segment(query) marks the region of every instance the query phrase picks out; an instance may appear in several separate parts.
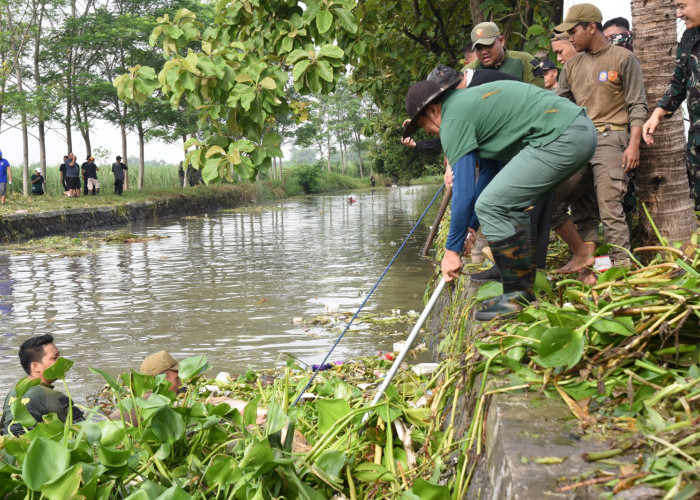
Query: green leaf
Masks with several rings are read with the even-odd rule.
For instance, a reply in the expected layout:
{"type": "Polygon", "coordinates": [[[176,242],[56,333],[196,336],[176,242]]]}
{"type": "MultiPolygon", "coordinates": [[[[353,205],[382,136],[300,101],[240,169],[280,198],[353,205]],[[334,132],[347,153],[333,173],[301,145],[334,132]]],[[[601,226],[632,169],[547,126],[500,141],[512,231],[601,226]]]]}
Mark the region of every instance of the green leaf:
{"type": "Polygon", "coordinates": [[[266,434],[273,434],[283,429],[287,423],[287,416],[281,406],[275,402],[270,402],[266,420],[266,434]]]}
{"type": "Polygon", "coordinates": [[[340,59],[344,56],[345,52],[341,48],[336,45],[331,44],[327,44],[322,46],[318,54],[318,58],[329,58],[340,59]]]}
{"type": "Polygon", "coordinates": [[[364,482],[370,482],[387,481],[393,479],[393,476],[391,472],[383,466],[369,462],[365,462],[360,464],[353,469],[353,477],[364,482]]]}
{"type": "Polygon", "coordinates": [[[62,500],[72,498],[78,491],[82,477],[82,463],[76,463],[61,476],[54,480],[43,485],[41,489],[42,494],[51,500],[62,500]]]}
{"type": "Polygon", "coordinates": [[[566,366],[570,368],[577,364],[580,360],[583,354],[584,348],[584,342],[582,333],[569,327],[557,326],[547,330],[542,337],[538,351],[539,357],[534,359],[540,366],[553,368],[566,366]]]}
{"type": "Polygon", "coordinates": [[[358,27],[355,17],[350,10],[340,8],[332,10],[336,16],[339,23],[345,30],[353,34],[357,33],[358,27]]]}
{"type": "Polygon", "coordinates": [[[492,298],[496,297],[503,294],[503,287],[502,283],[498,282],[489,282],[480,286],[476,297],[476,301],[483,301],[492,298]]]}
{"type": "Polygon", "coordinates": [[[323,452],[316,461],[316,466],[334,479],[340,479],[341,472],[346,462],[347,458],[344,452],[337,450],[328,450],[323,452]]]}
{"type": "Polygon", "coordinates": [[[122,387],[119,383],[116,378],[104,371],[90,366],[88,367],[90,371],[101,376],[107,382],[110,387],[115,393],[119,394],[124,391],[122,387]]]}
{"type": "Polygon", "coordinates": [[[40,384],[42,379],[31,379],[28,377],[24,377],[18,381],[15,386],[15,396],[19,399],[23,398],[22,397],[30,388],[40,384]]]}
{"type": "Polygon", "coordinates": [[[634,321],[632,317],[619,317],[612,320],[601,318],[596,319],[590,327],[601,333],[614,333],[625,336],[630,336],[635,334],[634,327],[634,321]]]}
{"type": "Polygon", "coordinates": [[[325,434],[336,422],[344,417],[352,411],[347,401],[340,399],[333,399],[331,400],[321,400],[317,403],[319,419],[318,429],[320,434],[325,434]]]}
{"type": "Polygon", "coordinates": [[[244,411],[243,417],[245,425],[252,425],[256,424],[257,418],[257,408],[258,398],[254,398],[245,406],[244,411]]]}
{"type": "Polygon", "coordinates": [[[331,28],[333,21],[333,17],[331,13],[327,10],[320,10],[316,17],[316,25],[319,33],[323,34],[331,28]]]}
{"type": "Polygon", "coordinates": [[[65,373],[73,366],[74,362],[60,356],[56,361],[56,362],[44,371],[44,378],[49,380],[65,379],[65,373]]]}
{"type": "Polygon", "coordinates": [[[211,365],[208,363],[205,355],[200,355],[188,358],[187,358],[179,362],[179,378],[185,382],[190,382],[193,378],[202,374],[211,368],[211,365]]]}
{"type": "Polygon", "coordinates": [[[40,491],[45,484],[60,477],[68,468],[70,464],[70,451],[58,443],[44,437],[39,437],[32,442],[28,449],[22,465],[22,477],[28,488],[34,491],[40,491]]]}
{"type": "Polygon", "coordinates": [[[311,61],[307,59],[301,61],[294,65],[293,72],[293,80],[296,81],[300,80],[300,79],[306,70],[309,65],[311,61]]]}
{"type": "Polygon", "coordinates": [[[98,422],[101,432],[100,444],[104,446],[114,446],[120,442],[126,435],[126,431],[123,422],[119,421],[106,420],[98,422]]]}
{"type": "Polygon", "coordinates": [[[97,448],[97,453],[100,463],[111,468],[116,468],[125,466],[130,455],[130,450],[118,449],[111,447],[101,446],[97,448]]]}
{"type": "Polygon", "coordinates": [[[182,416],[171,408],[165,407],[158,411],[152,418],[150,424],[151,429],[161,442],[166,442],[171,444],[177,441],[183,437],[185,432],[185,424],[182,416]]]}
{"type": "Polygon", "coordinates": [[[230,456],[216,457],[206,471],[205,476],[209,484],[220,484],[222,485],[232,483],[238,480],[241,475],[237,465],[237,459],[230,456]]]}
{"type": "Polygon", "coordinates": [[[409,491],[417,496],[422,500],[440,500],[450,498],[450,490],[445,486],[441,486],[430,483],[419,476],[414,482],[412,487],[409,491]]]}
{"type": "Polygon", "coordinates": [[[408,422],[418,427],[428,427],[430,424],[432,413],[429,408],[418,408],[404,407],[403,412],[405,417],[408,422]]]}
{"type": "Polygon", "coordinates": [[[388,423],[394,422],[393,421],[402,415],[402,411],[395,407],[389,403],[379,406],[376,410],[377,415],[383,420],[388,423]]]}
{"type": "Polygon", "coordinates": [[[191,500],[192,498],[191,496],[176,484],[173,485],[155,499],[158,500],[191,500]]]}
{"type": "Polygon", "coordinates": [[[259,83],[259,85],[263,88],[268,90],[272,90],[276,89],[276,84],[275,82],[272,78],[268,77],[264,77],[259,83]]]}
{"type": "Polygon", "coordinates": [[[311,55],[308,50],[296,49],[289,54],[286,59],[286,63],[292,65],[296,63],[301,59],[310,59],[311,55]]]}
{"type": "Polygon", "coordinates": [[[316,66],[319,76],[323,79],[329,82],[333,82],[333,71],[331,65],[327,61],[319,60],[316,66]]]}

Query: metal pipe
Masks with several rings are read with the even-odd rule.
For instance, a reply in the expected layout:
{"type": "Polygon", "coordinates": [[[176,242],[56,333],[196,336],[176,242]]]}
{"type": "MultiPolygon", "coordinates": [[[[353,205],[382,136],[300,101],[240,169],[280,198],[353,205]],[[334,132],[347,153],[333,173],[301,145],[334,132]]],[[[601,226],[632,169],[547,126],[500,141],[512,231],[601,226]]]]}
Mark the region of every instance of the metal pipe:
{"type": "MultiPolygon", "coordinates": [[[[391,368],[381,385],[377,390],[370,406],[376,405],[381,398],[388,386],[391,382],[412,345],[415,339],[442,292],[446,284],[444,277],[441,277],[440,281],[436,287],[431,297],[406,341],[406,344],[395,360],[391,368]]],[[[362,423],[365,423],[369,417],[369,412],[364,415],[362,423]]]]}

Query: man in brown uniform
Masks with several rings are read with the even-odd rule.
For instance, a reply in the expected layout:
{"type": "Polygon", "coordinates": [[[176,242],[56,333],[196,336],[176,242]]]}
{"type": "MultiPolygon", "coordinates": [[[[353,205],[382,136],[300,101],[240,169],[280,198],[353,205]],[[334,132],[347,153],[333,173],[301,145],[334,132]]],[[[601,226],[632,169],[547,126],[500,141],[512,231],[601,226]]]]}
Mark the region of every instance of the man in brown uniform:
{"type": "MultiPolygon", "coordinates": [[[[647,106],[641,69],[638,59],[632,52],[614,45],[603,35],[601,11],[593,5],[585,3],[573,6],[569,11],[564,22],[554,29],[560,32],[568,32],[571,43],[579,53],[567,61],[561,72],[557,94],[568,98],[585,107],[598,132],[598,147],[588,167],[591,171],[606,243],[611,245],[610,256],[614,266],[630,266],[630,258],[625,249],[630,250],[629,234],[622,203],[626,190],[626,174],[638,167],[641,130],[647,115],[647,106]]],[[[572,205],[572,214],[581,211],[590,213],[591,207],[585,206],[585,195],[577,199],[569,199],[572,205]]],[[[597,241],[597,235],[582,234],[583,241],[597,241]]],[[[559,213],[559,217],[566,218],[566,214],[559,213]]]]}

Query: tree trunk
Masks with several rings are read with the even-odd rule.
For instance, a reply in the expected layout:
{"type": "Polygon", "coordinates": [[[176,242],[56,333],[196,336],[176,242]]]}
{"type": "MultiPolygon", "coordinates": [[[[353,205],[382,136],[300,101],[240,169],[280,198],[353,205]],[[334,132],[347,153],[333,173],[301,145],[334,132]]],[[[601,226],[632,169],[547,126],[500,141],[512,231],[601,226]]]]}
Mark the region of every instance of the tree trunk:
{"type": "MultiPolygon", "coordinates": [[[[686,170],[686,144],[681,113],[677,111],[671,119],[664,119],[654,135],[655,145],[642,145],[640,165],[637,174],[638,194],[639,202],[646,206],[653,221],[663,236],[672,241],[686,241],[697,227],[689,192],[689,185],[686,170]]],[[[675,15],[675,6],[671,0],[632,0],[632,9],[635,38],[635,51],[641,62],[648,102],[652,109],[665,93],[674,67],[677,42],[675,15]]],[[[649,220],[642,210],[639,227],[642,244],[647,245],[659,244],[649,220]]]]}
{"type": "MultiPolygon", "coordinates": [[[[120,125],[121,139],[121,154],[123,162],[127,165],[127,133],[125,124],[126,116],[126,106],[124,106],[123,111],[123,119],[120,125]]],[[[124,186],[124,190],[128,190],[129,187],[128,182],[128,170],[125,175],[124,186]]]]}
{"type": "Polygon", "coordinates": [[[139,144],[139,161],[138,184],[138,188],[139,190],[143,189],[144,185],[144,158],[145,152],[144,137],[145,135],[143,126],[143,122],[139,120],[137,125],[139,144]]]}
{"type": "MultiPolygon", "coordinates": [[[[39,59],[41,46],[40,42],[43,21],[44,7],[42,3],[41,12],[38,19],[34,42],[34,53],[33,57],[35,88],[38,94],[43,96],[43,86],[41,82],[40,62],[39,59]]],[[[38,110],[37,108],[37,119],[38,136],[40,159],[40,167],[42,175],[46,180],[46,151],[45,128],[45,114],[42,101],[38,110]]]]}

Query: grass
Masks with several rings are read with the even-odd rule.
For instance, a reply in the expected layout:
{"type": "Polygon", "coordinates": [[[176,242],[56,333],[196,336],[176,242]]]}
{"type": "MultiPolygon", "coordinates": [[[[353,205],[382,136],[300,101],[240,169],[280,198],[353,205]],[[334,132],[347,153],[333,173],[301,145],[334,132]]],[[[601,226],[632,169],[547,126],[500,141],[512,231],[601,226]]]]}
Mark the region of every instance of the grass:
{"type": "MultiPolygon", "coordinates": [[[[8,186],[7,203],[0,206],[0,216],[13,213],[33,213],[87,207],[118,206],[130,203],[174,198],[183,196],[194,197],[234,192],[239,194],[241,199],[261,202],[303,195],[305,194],[301,182],[301,170],[296,168],[287,168],[283,181],[266,179],[253,183],[244,182],[233,184],[211,185],[200,185],[184,188],[180,187],[176,167],[152,167],[145,170],[144,189],[137,190],[138,169],[133,167],[129,172],[129,188],[120,196],[113,194],[113,181],[110,167],[101,166],[98,175],[101,185],[101,192],[94,196],[90,195],[71,198],[64,196],[57,167],[49,167],[46,178],[46,194],[42,196],[23,196],[22,191],[21,170],[17,167],[13,168],[13,184],[8,186]]],[[[370,188],[370,177],[359,178],[347,176],[338,173],[318,172],[311,189],[312,194],[370,188]]],[[[442,180],[432,176],[414,180],[411,184],[431,183],[442,180]]],[[[392,184],[389,179],[376,174],[377,188],[392,184]]]]}

